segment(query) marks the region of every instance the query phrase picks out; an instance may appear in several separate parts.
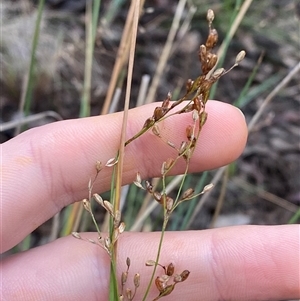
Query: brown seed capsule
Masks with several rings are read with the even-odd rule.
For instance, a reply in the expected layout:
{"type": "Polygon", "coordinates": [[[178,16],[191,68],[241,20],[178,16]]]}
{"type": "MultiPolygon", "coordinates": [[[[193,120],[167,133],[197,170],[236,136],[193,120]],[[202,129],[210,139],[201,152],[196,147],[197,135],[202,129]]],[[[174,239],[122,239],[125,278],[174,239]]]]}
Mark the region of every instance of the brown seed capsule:
{"type": "Polygon", "coordinates": [[[100,195],[96,194],[95,195],[94,193],[93,198],[97,203],[103,207],[104,207],[104,203],[102,197],[100,195]]]}
{"type": "Polygon", "coordinates": [[[174,201],[171,197],[167,197],[166,200],[166,208],[169,213],[172,209],[174,202],[174,201]]]}
{"type": "Polygon", "coordinates": [[[207,51],[206,46],[202,44],[201,46],[200,44],[199,53],[198,53],[200,61],[202,65],[206,64],[207,60],[207,51]]]}
{"type": "Polygon", "coordinates": [[[121,285],[124,286],[127,280],[128,276],[128,272],[122,272],[121,279],[121,285]]]}
{"type": "Polygon", "coordinates": [[[152,184],[148,181],[145,181],[147,191],[150,193],[153,193],[153,188],[152,184]]]}
{"type": "Polygon", "coordinates": [[[114,227],[115,229],[119,227],[121,219],[121,212],[120,210],[116,210],[114,214],[114,227]]]}
{"type": "Polygon", "coordinates": [[[153,191],[153,196],[155,200],[161,204],[162,204],[162,196],[159,192],[155,191],[154,193],[153,191]]]}
{"type": "Polygon", "coordinates": [[[163,107],[156,107],[154,111],[153,117],[155,121],[158,121],[160,119],[167,113],[168,109],[163,107]]]}
{"type": "Polygon", "coordinates": [[[115,215],[113,213],[113,206],[109,201],[105,200],[104,201],[104,207],[111,216],[115,215]]]}
{"type": "Polygon", "coordinates": [[[218,34],[216,29],[211,29],[208,36],[205,46],[207,47],[207,50],[211,50],[216,44],[218,40],[218,34]]]}
{"type": "Polygon", "coordinates": [[[129,270],[130,264],[131,262],[129,257],[127,257],[126,260],[126,264],[129,270]]]}
{"type": "Polygon", "coordinates": [[[87,199],[85,199],[81,202],[83,202],[84,209],[90,213],[91,213],[91,208],[90,201],[87,199]]]}
{"type": "Polygon", "coordinates": [[[169,279],[169,276],[165,275],[163,275],[159,277],[159,275],[155,280],[155,284],[157,288],[159,291],[160,292],[164,291],[167,286],[167,283],[169,279]]]}
{"type": "Polygon", "coordinates": [[[140,286],[140,274],[138,273],[137,272],[134,276],[134,285],[136,288],[140,286]]]}
{"type": "Polygon", "coordinates": [[[189,124],[186,128],[186,136],[188,140],[191,140],[193,136],[193,127],[190,125],[189,124]]]}
{"type": "Polygon", "coordinates": [[[200,115],[200,123],[202,127],[205,123],[207,119],[207,115],[209,115],[205,112],[202,112],[200,115]]]}
{"type": "Polygon", "coordinates": [[[207,64],[207,68],[209,71],[213,69],[213,68],[216,64],[218,59],[217,55],[213,54],[212,54],[209,59],[208,63],[207,64]]]}
{"type": "Polygon", "coordinates": [[[166,273],[168,276],[172,276],[174,272],[174,265],[175,264],[171,263],[167,266],[166,273]]]}
{"type": "Polygon", "coordinates": [[[200,96],[194,97],[193,102],[193,106],[194,110],[198,111],[199,113],[201,109],[201,95],[198,95],[200,96]]]}
{"type": "Polygon", "coordinates": [[[103,167],[102,166],[102,162],[100,161],[96,161],[96,168],[97,172],[100,172],[101,171],[103,167]]]}
{"type": "Polygon", "coordinates": [[[130,288],[126,288],[126,296],[128,300],[132,300],[132,292],[130,288]]]}
{"type": "Polygon", "coordinates": [[[171,98],[172,97],[171,92],[168,92],[167,98],[163,101],[162,106],[164,108],[168,108],[171,98]]]}
{"type": "Polygon", "coordinates": [[[166,285],[165,282],[161,281],[160,278],[161,277],[157,277],[155,280],[155,284],[157,289],[158,289],[159,292],[161,292],[165,289],[166,285]]]}
{"type": "Polygon", "coordinates": [[[190,188],[186,190],[183,194],[182,198],[183,200],[192,196],[194,192],[194,189],[190,188]]]}
{"type": "Polygon", "coordinates": [[[182,282],[186,280],[188,277],[190,273],[188,270],[184,270],[180,275],[182,278],[182,282]]]}

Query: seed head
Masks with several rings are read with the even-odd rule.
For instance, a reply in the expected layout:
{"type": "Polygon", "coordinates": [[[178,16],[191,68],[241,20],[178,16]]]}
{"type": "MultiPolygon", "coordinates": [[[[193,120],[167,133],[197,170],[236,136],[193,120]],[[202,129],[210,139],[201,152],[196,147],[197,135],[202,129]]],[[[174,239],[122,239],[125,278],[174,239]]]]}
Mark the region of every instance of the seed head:
{"type": "Polygon", "coordinates": [[[168,276],[172,276],[174,274],[174,270],[175,268],[173,263],[171,263],[167,266],[166,273],[168,276]]]}
{"type": "Polygon", "coordinates": [[[188,188],[183,194],[182,198],[183,200],[192,196],[194,192],[194,189],[190,188],[188,188]]]}
{"type": "Polygon", "coordinates": [[[131,261],[129,257],[127,257],[126,260],[126,264],[128,268],[129,269],[131,261]]]}
{"type": "Polygon", "coordinates": [[[190,273],[188,270],[184,270],[180,275],[182,278],[182,282],[186,280],[188,277],[190,273]]]}
{"type": "Polygon", "coordinates": [[[81,202],[83,202],[84,209],[90,213],[91,213],[91,208],[90,201],[87,199],[85,199],[81,202]]]}
{"type": "Polygon", "coordinates": [[[97,203],[103,207],[104,207],[104,203],[102,197],[100,195],[96,194],[95,195],[94,193],[93,198],[97,203]]]}
{"type": "Polygon", "coordinates": [[[147,266],[153,266],[157,263],[153,260],[147,260],[145,264],[147,266]]]}
{"type": "Polygon", "coordinates": [[[126,282],[128,277],[128,272],[122,272],[121,279],[121,284],[123,287],[126,282]]]}
{"type": "Polygon", "coordinates": [[[140,286],[140,274],[138,273],[137,272],[134,276],[134,285],[136,288],[140,286]]]}
{"type": "Polygon", "coordinates": [[[214,13],[212,9],[208,9],[207,14],[207,19],[210,25],[213,21],[215,16],[214,17],[214,13]]]}
{"type": "Polygon", "coordinates": [[[235,64],[239,64],[244,58],[246,54],[247,53],[243,50],[239,52],[236,57],[235,64]]]}

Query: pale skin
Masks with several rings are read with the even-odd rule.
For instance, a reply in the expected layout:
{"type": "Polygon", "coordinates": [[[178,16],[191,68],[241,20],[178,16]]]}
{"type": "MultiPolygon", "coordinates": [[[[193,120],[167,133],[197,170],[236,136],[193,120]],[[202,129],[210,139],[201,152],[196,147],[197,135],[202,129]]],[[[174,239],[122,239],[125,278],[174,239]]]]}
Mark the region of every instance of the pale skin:
{"type": "MultiPolygon", "coordinates": [[[[96,160],[104,162],[113,157],[118,147],[121,122],[121,113],[105,116],[59,122],[30,130],[7,142],[2,145],[2,168],[1,253],[11,249],[37,227],[60,211],[65,206],[88,196],[87,186],[89,178],[94,175],[96,160]]],[[[300,298],[299,279],[299,225],[284,225],[280,226],[240,226],[201,231],[172,232],[166,233],[160,263],[165,264],[174,263],[176,273],[188,269],[192,273],[185,282],[178,284],[172,294],[161,300],[213,300],[280,300],[300,298]]],[[[4,258],[1,262],[2,300],[108,300],[109,259],[105,251],[96,245],[68,236],[26,252],[4,258]]],[[[247,139],[246,121],[240,111],[229,105],[210,100],[207,105],[208,119],[203,129],[191,163],[190,172],[202,171],[224,165],[236,159],[242,152],[247,139]]],[[[134,181],[137,170],[145,178],[159,175],[162,161],[174,155],[174,151],[151,133],[147,133],[139,140],[129,145],[126,151],[123,180],[124,184],[134,181]]],[[[128,233],[124,232],[119,240],[119,272],[125,269],[125,258],[130,257],[132,264],[130,270],[132,275],[137,272],[141,274],[141,283],[136,300],[140,300],[151,272],[151,267],[145,267],[145,261],[155,257],[160,233],[128,233]]],[[[163,128],[169,140],[179,144],[184,136],[185,127],[191,121],[190,116],[181,115],[166,121],[163,128]]],[[[128,137],[134,135],[152,113],[155,105],[152,104],[129,111],[128,137]]],[[[110,168],[101,172],[95,188],[97,192],[106,191],[110,184],[110,168]]],[[[147,300],[152,300],[158,293],[154,286],[147,300]]],[[[173,172],[182,173],[185,167],[183,161],[173,172]]],[[[97,238],[96,233],[83,233],[82,237],[97,238]]],[[[127,285],[133,289],[131,278],[127,285]]]]}

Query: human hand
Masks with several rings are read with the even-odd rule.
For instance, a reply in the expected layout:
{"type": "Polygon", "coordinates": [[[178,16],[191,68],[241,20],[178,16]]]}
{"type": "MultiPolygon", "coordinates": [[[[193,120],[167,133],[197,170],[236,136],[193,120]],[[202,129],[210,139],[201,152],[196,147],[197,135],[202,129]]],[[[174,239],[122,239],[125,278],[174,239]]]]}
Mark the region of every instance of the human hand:
{"type": "MultiPolygon", "coordinates": [[[[60,211],[64,206],[87,197],[87,182],[94,173],[94,165],[97,160],[105,162],[114,155],[118,147],[122,116],[118,113],[111,115],[59,122],[27,131],[2,145],[2,181],[1,253],[13,247],[37,227],[60,211]]],[[[187,281],[175,288],[171,295],[162,300],[252,300],[276,300],[300,298],[299,283],[299,225],[288,226],[241,226],[201,231],[167,232],[164,239],[160,262],[166,264],[173,262],[179,272],[187,268],[191,273],[187,281]]],[[[108,300],[109,268],[109,259],[105,251],[96,245],[84,242],[70,236],[62,238],[43,246],[5,258],[1,262],[2,300],[108,300]]],[[[208,119],[202,131],[190,165],[191,172],[215,168],[233,161],[243,150],[247,137],[247,131],[244,118],[238,110],[231,106],[220,102],[209,101],[207,105],[208,119]]],[[[128,146],[126,150],[123,180],[125,184],[133,181],[138,170],[143,178],[158,176],[162,161],[172,155],[172,150],[155,137],[147,134],[128,146]]],[[[140,300],[151,274],[151,268],[145,266],[145,260],[154,259],[157,249],[159,233],[134,233],[128,232],[121,235],[119,239],[119,261],[120,271],[125,270],[125,257],[131,257],[130,273],[141,273],[141,286],[135,299],[140,300]]],[[[128,137],[134,135],[141,127],[146,119],[152,115],[155,103],[129,111],[128,137]]],[[[181,132],[189,121],[188,116],[181,115],[173,119],[166,120],[165,125],[169,140],[180,143],[184,134],[180,137],[181,132]]],[[[110,170],[105,169],[100,174],[94,191],[102,192],[110,188],[110,170]]],[[[174,173],[182,173],[185,167],[183,163],[174,169],[174,173]]],[[[96,233],[83,233],[83,237],[96,239],[96,233]]],[[[157,290],[153,289],[150,295],[154,298],[157,294],[157,290]]]]}

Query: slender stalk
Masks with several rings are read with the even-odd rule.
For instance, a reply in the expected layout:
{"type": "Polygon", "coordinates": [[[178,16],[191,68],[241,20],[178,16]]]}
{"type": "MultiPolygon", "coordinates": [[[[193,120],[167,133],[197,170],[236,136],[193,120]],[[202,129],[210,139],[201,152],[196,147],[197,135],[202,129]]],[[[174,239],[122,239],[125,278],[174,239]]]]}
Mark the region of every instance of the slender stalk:
{"type": "MultiPolygon", "coordinates": [[[[133,74],[133,70],[135,55],[135,50],[139,16],[140,4],[140,0],[136,0],[134,3],[132,30],[130,34],[131,38],[130,45],[129,64],[128,65],[127,82],[125,99],[123,119],[122,126],[122,130],[120,139],[120,143],[118,153],[118,162],[116,168],[115,179],[116,179],[114,192],[113,199],[114,200],[113,204],[115,213],[120,210],[121,189],[122,183],[123,169],[124,155],[126,136],[127,123],[131,91],[132,78],[133,74]]],[[[113,245],[111,257],[111,264],[110,285],[109,300],[114,301],[119,299],[117,280],[116,275],[117,254],[118,248],[118,244],[116,240],[113,245]]],[[[113,240],[115,228],[111,217],[110,236],[112,242],[113,240]]]]}
{"type": "MultiPolygon", "coordinates": [[[[43,10],[45,2],[45,0],[39,0],[37,19],[35,25],[35,29],[32,42],[32,45],[30,61],[29,65],[28,72],[25,77],[24,86],[24,90],[21,96],[20,104],[19,107],[19,111],[24,113],[25,116],[28,116],[30,111],[32,96],[33,82],[34,76],[34,72],[36,60],[35,61],[36,50],[38,45],[40,29],[43,10]]],[[[19,134],[22,128],[22,126],[21,122],[16,126],[14,134],[15,136],[19,134]]]]}
{"type": "Polygon", "coordinates": [[[174,18],[172,24],[171,28],[168,35],[167,40],[159,60],[155,75],[154,76],[153,80],[148,93],[145,103],[151,103],[153,100],[163,71],[168,58],[170,54],[174,39],[178,29],[181,17],[184,11],[185,3],[186,5],[186,0],[180,0],[177,6],[174,18]]]}
{"type": "MultiPolygon", "coordinates": [[[[130,99],[131,91],[131,86],[133,73],[133,69],[135,56],[135,50],[137,33],[139,17],[140,0],[136,0],[135,2],[133,23],[131,36],[131,40],[129,61],[126,92],[123,118],[122,127],[119,150],[119,156],[117,166],[116,186],[115,193],[114,209],[115,211],[120,209],[120,203],[122,180],[123,171],[124,151],[126,138],[126,134],[128,115],[130,99]]],[[[115,245],[115,253],[117,253],[117,242],[115,245]]]]}
{"type": "Polygon", "coordinates": [[[39,36],[41,23],[42,15],[45,2],[45,0],[39,0],[38,13],[35,28],[32,44],[32,48],[31,55],[29,70],[27,78],[26,90],[25,95],[25,105],[24,110],[26,117],[29,113],[31,103],[32,91],[34,73],[35,59],[36,50],[38,45],[39,36]]]}
{"type": "Polygon", "coordinates": [[[97,29],[99,11],[101,0],[95,0],[92,2],[87,0],[86,15],[86,36],[85,71],[84,80],[83,93],[81,102],[80,113],[80,117],[86,117],[90,115],[90,104],[91,90],[92,72],[92,68],[94,48],[95,41],[97,29]]]}
{"type": "MultiPolygon", "coordinates": [[[[234,21],[232,23],[229,30],[226,35],[226,36],[219,49],[217,53],[218,57],[222,58],[218,61],[218,65],[222,65],[224,61],[225,57],[229,44],[231,41],[245,15],[253,0],[245,0],[241,6],[240,8],[240,1],[236,1],[236,10],[233,14],[234,21]]],[[[216,83],[212,88],[210,92],[210,98],[214,98],[218,83],[216,83]]]]}
{"type": "MultiPolygon", "coordinates": [[[[152,286],[155,275],[159,261],[160,256],[162,247],[163,240],[167,225],[169,219],[169,215],[167,213],[165,203],[165,197],[163,206],[164,212],[164,219],[158,247],[155,263],[150,280],[147,287],[146,291],[142,300],[143,301],[145,301],[149,293],[151,286],[152,286]]],[[[166,194],[165,174],[162,179],[163,189],[163,194],[167,195],[166,194]]]]}

